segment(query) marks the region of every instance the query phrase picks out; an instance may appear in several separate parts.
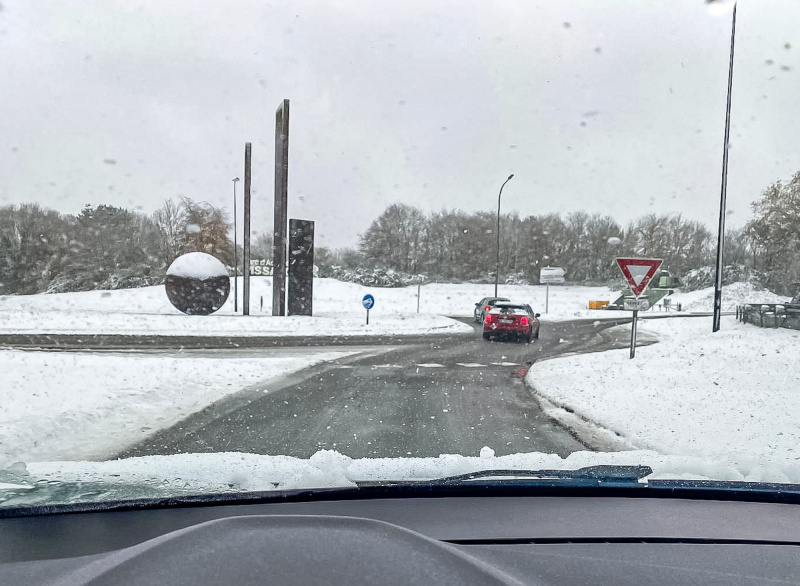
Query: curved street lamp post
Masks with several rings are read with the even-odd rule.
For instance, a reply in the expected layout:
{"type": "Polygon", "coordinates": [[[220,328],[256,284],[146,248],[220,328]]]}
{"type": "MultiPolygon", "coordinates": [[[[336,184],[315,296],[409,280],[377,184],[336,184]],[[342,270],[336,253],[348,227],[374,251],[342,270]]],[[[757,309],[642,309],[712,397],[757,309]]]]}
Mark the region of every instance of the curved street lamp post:
{"type": "Polygon", "coordinates": [[[500,264],[500,206],[502,191],[505,184],[513,178],[515,174],[510,174],[506,180],[501,186],[498,196],[497,221],[497,227],[496,231],[497,235],[496,258],[496,270],[495,281],[494,296],[497,297],[498,293],[499,270],[500,264]]]}
{"type": "Polygon", "coordinates": [[[236,183],[240,180],[238,176],[233,179],[233,204],[234,226],[234,312],[238,314],[238,269],[237,246],[237,234],[236,211],[236,183]]]}

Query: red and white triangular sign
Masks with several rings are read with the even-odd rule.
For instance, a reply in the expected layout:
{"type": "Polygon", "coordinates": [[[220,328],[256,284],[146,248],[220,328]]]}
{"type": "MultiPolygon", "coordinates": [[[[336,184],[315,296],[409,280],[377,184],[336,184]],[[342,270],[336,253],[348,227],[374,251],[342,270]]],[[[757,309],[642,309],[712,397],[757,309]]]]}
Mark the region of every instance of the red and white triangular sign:
{"type": "Polygon", "coordinates": [[[617,258],[616,261],[629,284],[633,295],[637,297],[646,289],[649,283],[662,263],[662,259],[624,258],[617,258]]]}

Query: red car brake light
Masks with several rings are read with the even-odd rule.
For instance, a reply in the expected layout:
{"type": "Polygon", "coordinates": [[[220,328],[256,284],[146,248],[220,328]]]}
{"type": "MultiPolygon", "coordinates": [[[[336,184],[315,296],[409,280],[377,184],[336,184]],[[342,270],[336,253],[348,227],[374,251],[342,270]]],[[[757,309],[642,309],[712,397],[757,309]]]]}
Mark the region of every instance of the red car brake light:
{"type": "Polygon", "coordinates": [[[486,305],[485,307],[485,311],[488,312],[491,310],[491,306],[490,305],[486,305]]]}
{"type": "Polygon", "coordinates": [[[521,325],[527,325],[528,323],[528,318],[526,317],[522,317],[520,321],[521,325]]]}
{"type": "Polygon", "coordinates": [[[491,314],[487,314],[485,317],[485,322],[487,323],[491,323],[492,321],[493,316],[491,314]]]}

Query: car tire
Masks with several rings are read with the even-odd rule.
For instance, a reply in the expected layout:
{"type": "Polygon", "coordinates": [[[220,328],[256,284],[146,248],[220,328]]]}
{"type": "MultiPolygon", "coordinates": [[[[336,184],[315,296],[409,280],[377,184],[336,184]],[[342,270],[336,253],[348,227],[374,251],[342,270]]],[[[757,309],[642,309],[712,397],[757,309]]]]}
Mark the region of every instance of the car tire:
{"type": "Polygon", "coordinates": [[[490,334],[485,332],[483,334],[483,339],[485,340],[489,340],[490,338],[490,334]]]}

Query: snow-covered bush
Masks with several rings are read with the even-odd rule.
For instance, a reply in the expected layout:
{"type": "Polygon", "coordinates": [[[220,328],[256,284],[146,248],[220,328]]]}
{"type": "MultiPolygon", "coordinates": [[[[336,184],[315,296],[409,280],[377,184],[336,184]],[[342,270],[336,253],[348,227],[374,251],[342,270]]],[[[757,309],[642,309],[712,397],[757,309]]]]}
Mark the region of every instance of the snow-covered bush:
{"type": "Polygon", "coordinates": [[[341,281],[354,283],[366,286],[375,287],[403,287],[413,285],[422,284],[426,282],[427,278],[422,274],[413,275],[384,268],[364,269],[359,268],[355,269],[347,269],[337,266],[332,266],[329,276],[341,281]]]}
{"type": "Polygon", "coordinates": [[[529,286],[529,281],[525,277],[523,272],[516,273],[511,273],[506,276],[505,281],[505,285],[512,285],[529,286]]]}
{"type": "MultiPolygon", "coordinates": [[[[680,279],[681,283],[681,289],[685,291],[692,291],[714,286],[715,276],[715,266],[703,266],[690,271],[680,279]]],[[[738,282],[750,283],[759,288],[763,288],[762,278],[761,274],[749,267],[742,265],[728,265],[723,268],[723,285],[727,285],[738,282]]]]}
{"type": "Polygon", "coordinates": [[[143,287],[163,284],[165,276],[163,269],[150,271],[148,267],[135,267],[128,269],[119,269],[108,275],[97,274],[87,271],[82,271],[71,274],[60,275],[50,282],[44,292],[49,293],[58,293],[97,290],[111,290],[143,287]]]}

